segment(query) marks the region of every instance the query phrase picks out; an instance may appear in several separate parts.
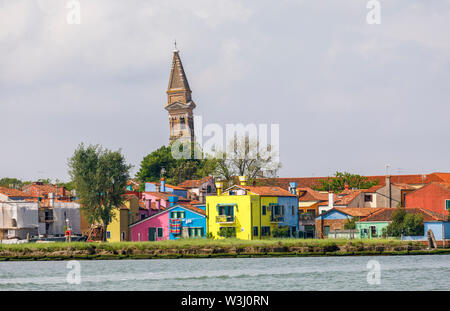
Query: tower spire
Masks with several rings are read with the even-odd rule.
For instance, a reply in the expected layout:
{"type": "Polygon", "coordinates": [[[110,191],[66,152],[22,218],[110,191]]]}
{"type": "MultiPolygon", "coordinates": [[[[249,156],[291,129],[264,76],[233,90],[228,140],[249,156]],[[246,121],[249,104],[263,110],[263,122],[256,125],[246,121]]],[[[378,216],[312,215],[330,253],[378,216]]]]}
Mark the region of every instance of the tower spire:
{"type": "Polygon", "coordinates": [[[193,111],[196,106],[191,97],[192,92],[189,85],[186,74],[184,70],[175,40],[174,42],[175,48],[173,52],[173,56],[167,92],[168,100],[165,108],[169,114],[170,142],[180,139],[184,141],[194,141],[194,132],[193,111]]]}

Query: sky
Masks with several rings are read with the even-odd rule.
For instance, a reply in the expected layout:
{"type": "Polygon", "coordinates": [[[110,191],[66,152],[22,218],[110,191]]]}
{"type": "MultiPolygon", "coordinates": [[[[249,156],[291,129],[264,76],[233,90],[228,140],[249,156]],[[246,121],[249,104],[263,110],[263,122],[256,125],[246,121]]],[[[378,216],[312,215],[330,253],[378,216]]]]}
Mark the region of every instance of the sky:
{"type": "Polygon", "coordinates": [[[68,23],[68,15],[74,12],[65,0],[0,0],[0,177],[15,177],[25,180],[48,178],[69,181],[67,161],[79,143],[98,144],[113,150],[120,149],[136,173],[144,156],[168,142],[168,117],[165,104],[174,40],[176,40],[196,105],[195,114],[203,117],[203,123],[234,124],[280,124],[280,177],[328,176],[339,170],[366,175],[384,175],[388,163],[392,174],[413,174],[450,171],[450,0],[381,0],[381,24],[367,24],[367,0],[214,0],[126,0],[80,0],[80,24],[68,23]]]}

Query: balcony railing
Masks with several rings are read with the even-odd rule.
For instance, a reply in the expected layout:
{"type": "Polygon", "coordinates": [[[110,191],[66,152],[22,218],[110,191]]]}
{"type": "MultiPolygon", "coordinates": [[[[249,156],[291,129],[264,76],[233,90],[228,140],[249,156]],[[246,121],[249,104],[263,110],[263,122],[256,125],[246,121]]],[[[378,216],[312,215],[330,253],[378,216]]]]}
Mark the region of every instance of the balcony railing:
{"type": "Polygon", "coordinates": [[[220,215],[218,216],[216,216],[216,223],[234,223],[234,216],[220,215]]]}
{"type": "Polygon", "coordinates": [[[278,215],[273,215],[272,217],[271,215],[271,220],[269,221],[277,223],[280,222],[284,222],[284,216],[278,215]]]}

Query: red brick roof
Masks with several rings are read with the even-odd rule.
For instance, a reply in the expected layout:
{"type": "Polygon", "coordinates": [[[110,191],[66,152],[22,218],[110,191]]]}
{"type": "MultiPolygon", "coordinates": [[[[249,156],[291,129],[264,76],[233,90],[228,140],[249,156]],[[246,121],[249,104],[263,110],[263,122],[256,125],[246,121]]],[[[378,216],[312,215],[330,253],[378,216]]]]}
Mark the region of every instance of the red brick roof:
{"type": "Polygon", "coordinates": [[[327,201],[328,199],[328,193],[324,193],[322,192],[316,191],[308,187],[303,187],[305,188],[297,188],[297,189],[299,196],[299,200],[300,202],[317,201],[327,201]]]}
{"type": "Polygon", "coordinates": [[[263,196],[285,196],[294,197],[297,196],[293,194],[286,190],[279,187],[273,186],[237,186],[243,188],[253,193],[263,196]]]}
{"type": "Polygon", "coordinates": [[[28,194],[24,192],[20,191],[16,189],[12,189],[3,187],[0,187],[0,194],[2,194],[8,197],[18,197],[29,198],[32,197],[28,194]]]}
{"type": "Polygon", "coordinates": [[[186,180],[178,185],[179,187],[190,188],[198,188],[203,184],[214,178],[210,176],[208,176],[201,179],[195,180],[186,180]]]}
{"type": "MultiPolygon", "coordinates": [[[[391,183],[416,184],[424,184],[434,182],[450,182],[450,173],[433,173],[429,174],[399,175],[391,175],[391,183]]],[[[303,188],[308,187],[313,187],[321,185],[320,181],[325,180],[329,178],[334,178],[332,176],[328,177],[317,177],[273,178],[262,178],[257,180],[260,182],[279,186],[287,190],[290,182],[297,182],[299,187],[303,188]]],[[[379,185],[385,185],[386,175],[381,175],[377,176],[365,176],[369,181],[373,181],[377,180],[379,185]]]]}
{"type": "MultiPolygon", "coordinates": [[[[378,211],[360,220],[360,221],[364,222],[381,221],[391,221],[393,215],[397,208],[383,208],[378,211]]],[[[443,216],[431,211],[425,209],[419,208],[409,208],[404,210],[409,214],[419,214],[423,215],[424,221],[433,221],[444,220],[443,216]]]]}
{"type": "Polygon", "coordinates": [[[347,208],[334,208],[334,210],[337,210],[343,213],[353,217],[366,217],[370,215],[383,209],[384,208],[351,208],[345,207],[347,208]]]}

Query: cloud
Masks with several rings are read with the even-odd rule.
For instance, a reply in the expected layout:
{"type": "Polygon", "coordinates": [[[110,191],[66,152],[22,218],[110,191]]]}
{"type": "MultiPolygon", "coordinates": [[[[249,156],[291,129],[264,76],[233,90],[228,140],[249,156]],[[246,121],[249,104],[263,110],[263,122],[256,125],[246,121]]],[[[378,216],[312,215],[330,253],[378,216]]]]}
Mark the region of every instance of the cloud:
{"type": "Polygon", "coordinates": [[[0,103],[2,111],[2,146],[6,146],[0,154],[0,176],[16,176],[28,179],[43,177],[67,179],[66,160],[79,142],[98,143],[114,149],[121,148],[129,161],[138,167],[143,156],[168,141],[167,113],[164,109],[173,42],[177,40],[197,107],[195,112],[211,123],[279,123],[281,132],[282,176],[327,175],[342,168],[351,168],[361,174],[383,174],[385,161],[408,172],[449,171],[448,155],[450,146],[444,143],[450,133],[447,118],[449,114],[450,44],[450,2],[442,0],[426,3],[419,1],[382,1],[382,25],[367,25],[366,20],[367,9],[364,1],[360,3],[350,0],[337,1],[287,0],[280,1],[206,0],[131,1],[81,0],[82,25],[69,25],[66,21],[68,10],[61,0],[2,0],[0,4],[0,103]]]}

